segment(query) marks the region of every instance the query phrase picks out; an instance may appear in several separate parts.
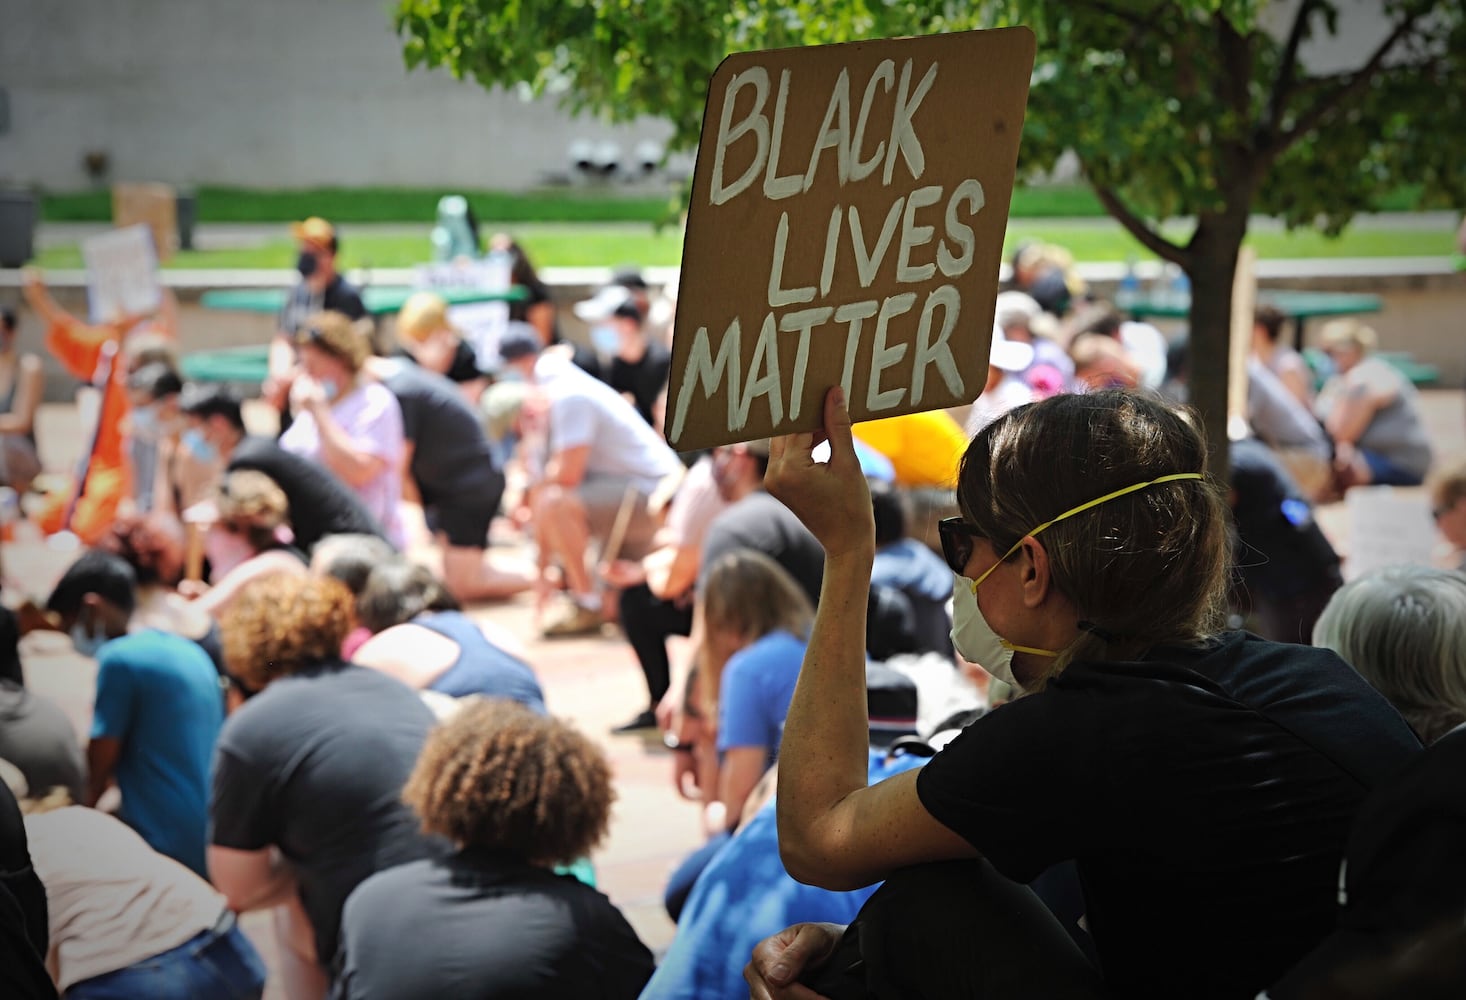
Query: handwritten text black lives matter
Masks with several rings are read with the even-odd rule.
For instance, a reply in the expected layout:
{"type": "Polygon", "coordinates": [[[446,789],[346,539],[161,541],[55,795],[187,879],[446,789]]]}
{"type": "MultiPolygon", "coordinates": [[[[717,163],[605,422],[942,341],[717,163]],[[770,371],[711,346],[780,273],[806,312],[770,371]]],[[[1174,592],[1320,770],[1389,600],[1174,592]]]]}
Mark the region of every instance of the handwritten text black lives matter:
{"type": "Polygon", "coordinates": [[[674,444],[680,437],[697,388],[707,400],[726,384],[729,430],[744,428],[754,402],[765,397],[774,424],[799,419],[811,340],[843,332],[842,385],[849,400],[861,393],[870,414],[893,409],[909,397],[912,408],[920,405],[933,370],[955,399],[968,396],[948,342],[961,314],[962,298],[954,282],[972,268],[975,241],[970,221],[985,207],[984,186],[975,178],[963,179],[948,190],[940,185],[920,185],[927,159],[912,119],[939,77],[936,62],[921,70],[909,58],[899,67],[887,58],[863,81],[857,106],[848,68],[841,71],[831,91],[823,120],[803,173],[781,174],[785,112],[793,86],[791,70],[781,70],[770,116],[771,81],[767,69],[755,66],[733,76],[724,94],[707,197],[713,206],[724,206],[760,185],[764,197],[778,202],[810,192],[823,163],[832,157],[840,186],[879,176],[883,189],[906,188],[882,213],[864,218],[856,205],[835,205],[824,225],[823,257],[818,274],[786,275],[785,262],[791,239],[790,212],[781,212],[769,257],[767,304],[745,372],[742,339],[753,331],[745,316],[734,317],[722,332],[697,325],[668,436],[674,444]],[[853,263],[860,288],[869,289],[884,269],[891,268],[897,285],[928,286],[919,304],[917,290],[839,302],[829,301],[835,268],[853,263]],[[735,143],[755,142],[755,157],[738,178],[725,176],[725,154],[735,143]],[[794,366],[787,379],[780,369],[778,337],[798,336],[794,366]],[[871,340],[871,364],[864,386],[854,386],[857,352],[864,336],[871,340]],[[894,322],[916,323],[914,342],[887,343],[894,322]],[[751,90],[750,108],[735,120],[740,92],[751,90]],[[877,109],[883,112],[879,126],[871,118],[877,109]]]}

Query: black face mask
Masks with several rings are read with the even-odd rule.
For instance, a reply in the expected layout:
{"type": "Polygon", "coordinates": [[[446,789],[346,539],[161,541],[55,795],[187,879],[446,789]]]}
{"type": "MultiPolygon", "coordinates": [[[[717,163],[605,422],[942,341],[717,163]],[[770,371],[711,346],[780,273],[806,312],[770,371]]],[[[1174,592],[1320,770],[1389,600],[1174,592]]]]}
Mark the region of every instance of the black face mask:
{"type": "Polygon", "coordinates": [[[312,252],[308,250],[302,250],[297,261],[297,269],[302,276],[308,278],[316,272],[318,268],[318,260],[316,255],[312,252]]]}

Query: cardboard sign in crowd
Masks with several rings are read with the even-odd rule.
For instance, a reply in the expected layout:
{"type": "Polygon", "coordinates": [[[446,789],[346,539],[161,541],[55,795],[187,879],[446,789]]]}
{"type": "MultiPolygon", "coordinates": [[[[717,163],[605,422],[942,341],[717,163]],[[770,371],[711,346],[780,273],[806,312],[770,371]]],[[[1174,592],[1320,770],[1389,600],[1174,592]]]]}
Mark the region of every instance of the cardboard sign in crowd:
{"type": "Polygon", "coordinates": [[[1012,28],[746,53],[724,59],[711,80],[689,209],[679,291],[666,426],[671,445],[686,450],[818,428],[825,389],[840,383],[855,421],[970,403],[984,389],[1003,242],[1035,49],[1030,29],[1012,28]]]}

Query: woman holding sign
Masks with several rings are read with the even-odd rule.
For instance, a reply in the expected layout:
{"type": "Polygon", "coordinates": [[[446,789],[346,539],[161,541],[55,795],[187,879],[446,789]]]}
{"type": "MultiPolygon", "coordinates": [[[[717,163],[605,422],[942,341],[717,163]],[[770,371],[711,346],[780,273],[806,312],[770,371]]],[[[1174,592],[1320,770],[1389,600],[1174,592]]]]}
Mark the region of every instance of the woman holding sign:
{"type": "Polygon", "coordinates": [[[775,438],[766,485],[820,538],[827,555],[824,590],[783,736],[777,801],[781,852],[788,871],[801,881],[840,891],[888,880],[844,936],[828,925],[797,925],[760,944],[746,972],[755,998],[830,996],[1254,997],[1330,931],[1341,851],[1355,811],[1369,788],[1407,761],[1420,745],[1396,712],[1334,654],[1221,631],[1230,572],[1226,506],[1207,469],[1205,438],[1190,417],[1150,398],[1119,391],[1060,396],[1015,409],[978,432],[964,455],[957,484],[960,516],[941,523],[942,548],[955,575],[953,639],[959,652],[1014,687],[1017,698],[971,724],[923,768],[867,786],[863,624],[874,544],[870,504],[851,444],[850,418],[838,388],[825,401],[824,425],[833,451],[828,465],[813,462],[814,434],[775,438]],[[1022,884],[1071,859],[1077,864],[1086,908],[1082,928],[1061,929],[1022,884]],[[1090,934],[1100,967],[1092,969],[1069,937],[1090,934]]]}

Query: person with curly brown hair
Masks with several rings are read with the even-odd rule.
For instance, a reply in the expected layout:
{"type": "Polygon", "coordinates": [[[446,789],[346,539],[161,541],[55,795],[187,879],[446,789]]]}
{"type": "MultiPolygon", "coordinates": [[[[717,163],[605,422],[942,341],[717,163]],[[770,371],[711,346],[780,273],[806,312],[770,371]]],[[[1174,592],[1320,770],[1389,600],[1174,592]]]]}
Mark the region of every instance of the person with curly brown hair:
{"type": "Polygon", "coordinates": [[[212,838],[207,855],[211,879],[238,912],[274,907],[287,996],[294,1000],[325,996],[343,903],[357,885],[379,870],[430,856],[440,845],[422,834],[400,795],[434,720],[432,713],[409,687],[382,673],[341,662],[340,644],[354,622],[353,597],[338,581],[307,576],[273,575],[247,585],[223,621],[225,654],[232,674],[248,689],[259,691],[229,717],[218,740],[210,814],[212,838]]]}
{"type": "Polygon", "coordinates": [[[638,996],[653,970],[653,957],[620,912],[602,893],[550,867],[584,856],[604,838],[614,797],[609,766],[602,750],[572,726],[509,701],[489,698],[471,703],[430,735],[403,795],[422,819],[424,831],[451,839],[458,851],[445,858],[414,862],[369,878],[350,896],[343,913],[337,1000],[369,997],[392,1000],[434,996],[507,1000],[629,1000],[638,996]]]}

